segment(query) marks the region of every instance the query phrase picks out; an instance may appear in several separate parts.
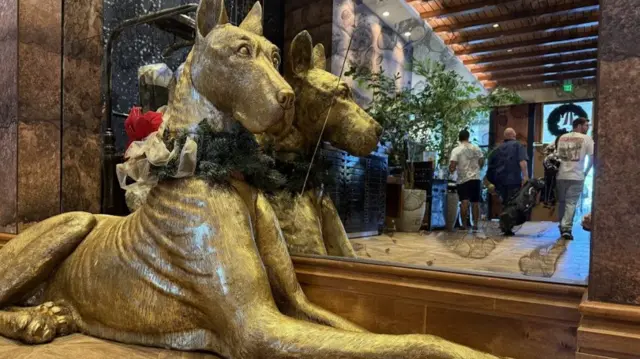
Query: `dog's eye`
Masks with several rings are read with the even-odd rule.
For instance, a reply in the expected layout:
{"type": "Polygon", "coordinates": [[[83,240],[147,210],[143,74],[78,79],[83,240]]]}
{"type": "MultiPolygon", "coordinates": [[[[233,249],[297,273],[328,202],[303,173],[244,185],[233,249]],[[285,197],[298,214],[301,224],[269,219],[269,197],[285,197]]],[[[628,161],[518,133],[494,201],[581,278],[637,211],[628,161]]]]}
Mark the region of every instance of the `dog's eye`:
{"type": "Polygon", "coordinates": [[[237,51],[239,55],[249,57],[247,56],[251,56],[251,50],[248,45],[243,45],[239,47],[238,51],[237,51]]]}
{"type": "Polygon", "coordinates": [[[279,68],[281,62],[280,55],[276,53],[275,53],[272,60],[275,68],[279,68]]]}
{"type": "Polygon", "coordinates": [[[339,95],[344,98],[349,98],[351,95],[351,91],[349,87],[345,85],[341,85],[339,89],[339,95]]]}

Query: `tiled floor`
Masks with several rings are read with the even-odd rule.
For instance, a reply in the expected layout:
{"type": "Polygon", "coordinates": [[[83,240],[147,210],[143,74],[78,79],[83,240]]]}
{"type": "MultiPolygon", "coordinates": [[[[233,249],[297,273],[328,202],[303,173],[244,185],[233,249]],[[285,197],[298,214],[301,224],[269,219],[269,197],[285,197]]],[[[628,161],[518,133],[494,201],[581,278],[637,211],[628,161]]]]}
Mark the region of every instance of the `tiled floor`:
{"type": "Polygon", "coordinates": [[[486,222],[477,234],[460,232],[398,233],[367,238],[353,239],[352,242],[359,257],[369,260],[446,270],[482,273],[492,275],[496,274],[530,279],[541,278],[551,281],[574,284],[586,284],[589,268],[590,234],[579,228],[574,229],[575,240],[571,241],[561,240],[556,223],[546,222],[537,222],[527,223],[519,229],[514,237],[504,237],[499,234],[497,222],[486,222]]]}

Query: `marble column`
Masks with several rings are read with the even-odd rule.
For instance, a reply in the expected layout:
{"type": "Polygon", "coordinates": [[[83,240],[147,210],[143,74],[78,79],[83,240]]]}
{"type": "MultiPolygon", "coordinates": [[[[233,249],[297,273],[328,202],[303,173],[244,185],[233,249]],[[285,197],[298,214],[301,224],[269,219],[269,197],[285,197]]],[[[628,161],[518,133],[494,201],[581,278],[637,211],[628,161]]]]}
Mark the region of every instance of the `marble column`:
{"type": "Polygon", "coordinates": [[[85,211],[95,213],[100,212],[101,164],[101,139],[100,135],[102,115],[101,80],[101,64],[103,52],[102,41],[102,20],[103,0],[64,0],[63,49],[63,84],[62,93],[63,97],[62,116],[63,131],[62,136],[62,163],[61,208],[62,212],[75,211],[85,211]]]}
{"type": "Polygon", "coordinates": [[[589,283],[589,301],[640,305],[640,186],[636,185],[640,177],[640,142],[637,137],[640,132],[640,112],[637,107],[640,101],[640,16],[637,0],[600,0],[600,20],[598,74],[596,163],[592,247],[592,259],[589,283]]]}
{"type": "Polygon", "coordinates": [[[15,233],[17,229],[16,222],[17,190],[17,115],[18,89],[17,85],[18,67],[18,3],[14,0],[0,0],[0,196],[0,232],[15,233]]]}
{"type": "Polygon", "coordinates": [[[61,0],[19,0],[19,69],[18,84],[19,88],[18,103],[18,160],[17,189],[18,195],[17,218],[19,231],[36,222],[60,213],[61,160],[61,53],[62,5],[61,0]]]}

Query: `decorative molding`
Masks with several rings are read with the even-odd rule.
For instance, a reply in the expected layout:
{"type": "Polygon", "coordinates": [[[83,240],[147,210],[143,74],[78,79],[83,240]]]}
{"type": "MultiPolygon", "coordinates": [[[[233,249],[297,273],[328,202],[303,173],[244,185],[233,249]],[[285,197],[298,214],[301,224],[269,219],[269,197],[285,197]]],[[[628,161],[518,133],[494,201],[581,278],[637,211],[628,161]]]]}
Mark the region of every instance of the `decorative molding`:
{"type": "Polygon", "coordinates": [[[636,359],[640,357],[640,307],[636,306],[589,301],[585,294],[585,299],[579,308],[582,315],[582,319],[578,328],[578,349],[576,354],[578,359],[636,359]]]}

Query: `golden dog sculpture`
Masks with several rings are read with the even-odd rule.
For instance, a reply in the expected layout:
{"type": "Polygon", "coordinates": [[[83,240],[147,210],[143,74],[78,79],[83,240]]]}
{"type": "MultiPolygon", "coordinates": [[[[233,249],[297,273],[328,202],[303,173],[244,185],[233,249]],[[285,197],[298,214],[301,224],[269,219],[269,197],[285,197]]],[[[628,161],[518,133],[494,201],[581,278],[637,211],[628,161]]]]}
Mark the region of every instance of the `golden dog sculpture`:
{"type": "MultiPolygon", "coordinates": [[[[204,350],[234,359],[267,358],[273,359],[300,358],[387,359],[391,358],[474,359],[495,357],[435,337],[422,335],[395,336],[361,333],[359,328],[321,309],[309,306],[297,282],[275,214],[262,194],[241,181],[231,180],[229,185],[189,177],[159,182],[139,210],[125,218],[81,213],[68,213],[48,219],[28,229],[0,250],[0,307],[31,305],[35,307],[12,307],[0,312],[0,335],[30,343],[43,343],[74,331],[126,343],[186,350],[204,350]]],[[[165,113],[165,131],[169,134],[193,128],[205,120],[218,131],[226,131],[237,120],[250,131],[278,133],[287,126],[283,119],[293,104],[293,91],[276,72],[277,48],[261,36],[261,8],[257,4],[239,28],[227,24],[222,0],[202,0],[197,15],[198,36],[172,99],[165,113]]]]}
{"type": "MultiPolygon", "coordinates": [[[[383,128],[354,102],[349,86],[334,75],[326,70],[326,56],[324,46],[320,44],[313,46],[311,36],[306,30],[296,36],[292,42],[288,60],[289,67],[285,77],[292,86],[296,95],[294,126],[292,133],[277,145],[281,156],[288,156],[287,152],[305,153],[306,158],[310,158],[320,137],[337,147],[355,155],[365,156],[371,153],[377,146],[383,128]]],[[[297,196],[283,191],[269,198],[277,215],[291,254],[331,255],[345,257],[356,257],[355,253],[334,204],[329,196],[322,193],[322,189],[316,188],[297,196]]]]}

